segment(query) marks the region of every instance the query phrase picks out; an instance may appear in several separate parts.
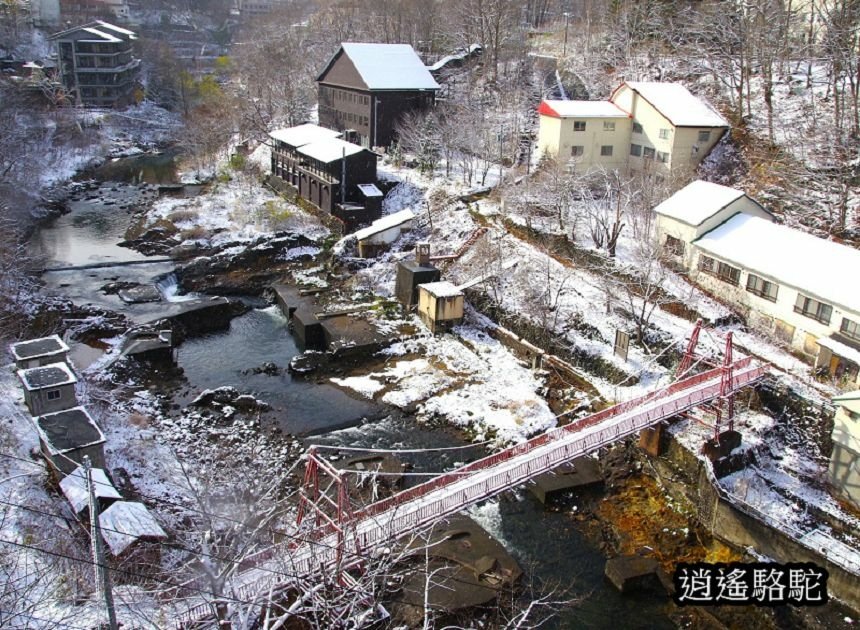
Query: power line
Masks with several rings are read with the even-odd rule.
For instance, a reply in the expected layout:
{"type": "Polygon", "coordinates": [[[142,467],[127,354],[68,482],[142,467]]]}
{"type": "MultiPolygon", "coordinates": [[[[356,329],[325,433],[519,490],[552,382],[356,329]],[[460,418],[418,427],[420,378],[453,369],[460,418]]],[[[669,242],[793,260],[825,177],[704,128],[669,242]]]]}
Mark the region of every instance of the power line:
{"type": "Polygon", "coordinates": [[[108,569],[114,572],[157,582],[179,589],[188,589],[218,599],[226,599],[238,603],[249,605],[253,603],[223,594],[219,594],[192,586],[177,583],[153,576],[149,576],[123,569],[109,567],[106,565],[97,565],[92,559],[73,556],[35,546],[8,540],[0,538],[0,544],[7,544],[20,548],[33,550],[48,555],[94,566],[100,566],[108,569]]]}
{"type": "Polygon", "coordinates": [[[91,628],[86,628],[79,626],[70,625],[66,623],[32,615],[28,613],[0,610],[0,615],[9,615],[13,618],[17,617],[21,617],[32,620],[50,624],[55,627],[66,628],[73,630],[91,630],[91,628]]]}

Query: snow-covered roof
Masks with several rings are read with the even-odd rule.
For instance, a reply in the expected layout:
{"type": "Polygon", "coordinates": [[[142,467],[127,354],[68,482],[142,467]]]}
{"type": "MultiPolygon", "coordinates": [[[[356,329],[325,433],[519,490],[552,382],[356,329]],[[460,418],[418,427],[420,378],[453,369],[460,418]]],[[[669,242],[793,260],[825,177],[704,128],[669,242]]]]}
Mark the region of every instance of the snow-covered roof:
{"type": "Polygon", "coordinates": [[[434,72],[442,69],[446,65],[454,61],[460,61],[464,60],[476,52],[484,50],[480,44],[474,43],[464,49],[460,49],[454,53],[443,57],[433,64],[427,67],[429,71],[434,72]]]}
{"type": "Polygon", "coordinates": [[[831,337],[819,337],[817,343],[821,346],[830,349],[833,353],[858,365],[860,365],[860,353],[857,349],[846,344],[831,337]]]}
{"type": "MultiPolygon", "coordinates": [[[[60,488],[74,510],[75,514],[80,514],[89,504],[89,495],[86,480],[86,474],[83,467],[79,467],[59,482],[60,488]]],[[[93,489],[97,498],[104,499],[121,499],[122,497],[109,480],[104,470],[99,468],[92,468],[93,489]]]]}
{"type": "Polygon", "coordinates": [[[695,96],[683,85],[679,83],[657,82],[626,82],[626,85],[638,93],[651,104],[675,126],[686,127],[729,127],[728,122],[714,109],[706,102],[695,96]]]}
{"type": "Polygon", "coordinates": [[[114,503],[98,516],[101,527],[102,535],[114,556],[120,555],[132,544],[139,539],[143,538],[152,539],[165,539],[167,535],[144,505],[137,502],[118,501],[114,503]]]}
{"type": "Polygon", "coordinates": [[[742,191],[702,180],[695,180],[655,207],[655,213],[672,218],[692,226],[698,226],[724,208],[746,194],[742,191]]]}
{"type": "Polygon", "coordinates": [[[115,25],[101,20],[97,20],[96,22],[101,29],[115,32],[128,37],[132,39],[136,39],[136,33],[132,31],[115,25]]]}
{"type": "Polygon", "coordinates": [[[77,382],[77,378],[66,363],[61,362],[41,366],[17,371],[18,376],[24,386],[28,391],[32,391],[50,387],[56,387],[69,384],[73,384],[77,382]]]}
{"type": "Polygon", "coordinates": [[[409,208],[395,213],[388,215],[376,220],[368,227],[359,230],[354,233],[354,237],[359,241],[363,240],[394,227],[400,226],[414,219],[415,215],[409,208]]]}
{"type": "Polygon", "coordinates": [[[462,290],[448,281],[438,281],[440,282],[427,283],[419,285],[419,288],[426,291],[435,297],[440,298],[444,298],[462,296],[463,294],[462,290]]]}
{"type": "Polygon", "coordinates": [[[614,103],[610,101],[553,100],[543,100],[538,109],[538,114],[560,118],[628,118],[629,114],[614,103]]]}
{"type": "Polygon", "coordinates": [[[12,344],[10,348],[15,360],[32,359],[67,353],[70,349],[58,335],[52,335],[52,336],[24,341],[12,344]]]}
{"type": "Polygon", "coordinates": [[[314,142],[341,137],[341,132],[310,123],[306,123],[297,126],[275,130],[268,134],[274,139],[283,142],[293,147],[299,147],[314,142]]]}
{"type": "Polygon", "coordinates": [[[832,401],[854,413],[860,414],[860,390],[855,391],[833,397],[832,401]]]}
{"type": "Polygon", "coordinates": [[[748,270],[793,287],[810,296],[860,315],[860,294],[848,279],[860,268],[860,251],[837,243],[818,238],[807,233],[746,214],[737,214],[695,241],[695,245],[703,251],[748,270]]]}
{"type": "Polygon", "coordinates": [[[319,161],[325,163],[329,163],[361,152],[365,150],[363,147],[343,140],[339,138],[329,138],[309,143],[297,148],[298,153],[319,161]]]}
{"type": "Polygon", "coordinates": [[[381,197],[384,195],[375,184],[359,184],[358,187],[362,194],[366,197],[381,197]]]}
{"type": "Polygon", "coordinates": [[[105,42],[116,42],[136,39],[136,34],[132,31],[101,20],[97,20],[92,22],[67,29],[51,35],[49,39],[53,40],[63,38],[68,35],[79,33],[87,33],[91,35],[95,35],[98,39],[89,39],[80,41],[105,42]]]}
{"type": "MultiPolygon", "coordinates": [[[[350,59],[369,90],[438,90],[440,87],[423,63],[410,44],[348,43],[340,45],[345,55],[350,59]]],[[[334,60],[334,56],[320,76],[324,75],[334,60]]]]}
{"type": "Polygon", "coordinates": [[[41,440],[45,443],[51,455],[57,455],[105,442],[105,436],[84,407],[79,407],[43,415],[35,418],[34,421],[41,440]]]}
{"type": "Polygon", "coordinates": [[[96,36],[99,40],[83,40],[86,41],[103,41],[112,43],[121,42],[122,40],[110,34],[96,28],[92,27],[84,27],[83,30],[91,34],[96,36]]]}

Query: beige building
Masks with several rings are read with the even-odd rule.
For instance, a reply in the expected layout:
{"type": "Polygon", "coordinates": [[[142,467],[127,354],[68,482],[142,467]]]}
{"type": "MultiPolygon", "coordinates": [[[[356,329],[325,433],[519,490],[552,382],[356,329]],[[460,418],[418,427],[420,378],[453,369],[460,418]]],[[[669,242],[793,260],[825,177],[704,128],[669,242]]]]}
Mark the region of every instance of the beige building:
{"type": "Polygon", "coordinates": [[[737,190],[737,197],[713,184],[693,182],[656,208],[657,218],[656,233],[667,259],[685,267],[695,282],[720,299],[734,306],[752,327],[770,333],[835,377],[851,383],[860,382],[860,294],[851,282],[860,266],[860,251],[773,222],[773,217],[756,202],[737,190]]]}
{"type": "Polygon", "coordinates": [[[838,492],[856,504],[860,507],[860,391],[855,391],[832,399],[837,406],[832,434],[833,448],[829,469],[830,481],[838,492]]]}
{"type": "Polygon", "coordinates": [[[573,160],[574,168],[583,172],[598,169],[653,172],[659,174],[673,172],[692,171],[711,150],[729,127],[727,121],[707,103],[694,96],[681,83],[625,82],[615,90],[607,101],[543,101],[538,110],[540,121],[538,153],[560,160],[573,160]]]}
{"type": "Polygon", "coordinates": [[[432,333],[447,330],[463,321],[464,309],[464,295],[462,291],[451,283],[446,281],[440,281],[419,285],[418,312],[420,318],[432,333]]]}

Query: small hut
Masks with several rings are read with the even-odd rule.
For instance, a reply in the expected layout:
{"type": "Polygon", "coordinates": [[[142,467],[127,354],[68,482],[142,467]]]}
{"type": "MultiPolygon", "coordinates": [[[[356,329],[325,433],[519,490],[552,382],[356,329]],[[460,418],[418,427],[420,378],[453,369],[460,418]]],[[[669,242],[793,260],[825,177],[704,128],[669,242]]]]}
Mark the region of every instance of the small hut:
{"type": "Polygon", "coordinates": [[[55,363],[68,361],[69,346],[57,335],[24,341],[12,344],[10,348],[18,369],[26,369],[44,366],[55,363]]]}
{"type": "Polygon", "coordinates": [[[461,289],[447,281],[441,281],[419,285],[419,291],[418,312],[419,316],[432,333],[448,330],[454,326],[462,322],[464,310],[464,295],[461,289]]]}
{"type": "Polygon", "coordinates": [[[103,538],[113,556],[127,559],[133,556],[135,561],[155,562],[159,556],[159,543],[168,538],[166,534],[146,507],[140,502],[116,501],[98,516],[103,538]]]}
{"type": "Polygon", "coordinates": [[[39,416],[72,408],[77,404],[75,388],[78,379],[66,363],[52,363],[40,367],[18,370],[17,374],[24,388],[25,401],[30,412],[34,416],[39,416]]]}
{"type": "Polygon", "coordinates": [[[55,469],[63,476],[73,473],[83,461],[85,455],[89,456],[94,468],[104,468],[105,463],[104,454],[105,437],[93,419],[82,406],[37,417],[34,420],[40,439],[40,447],[44,456],[55,469]]]}
{"type": "MultiPolygon", "coordinates": [[[[78,467],[70,474],[60,481],[59,485],[62,492],[69,502],[76,516],[82,521],[89,520],[89,491],[87,487],[86,472],[82,467],[78,467]]],[[[102,468],[93,468],[91,472],[94,492],[100,514],[115,501],[123,499],[111,482],[102,468]]]]}

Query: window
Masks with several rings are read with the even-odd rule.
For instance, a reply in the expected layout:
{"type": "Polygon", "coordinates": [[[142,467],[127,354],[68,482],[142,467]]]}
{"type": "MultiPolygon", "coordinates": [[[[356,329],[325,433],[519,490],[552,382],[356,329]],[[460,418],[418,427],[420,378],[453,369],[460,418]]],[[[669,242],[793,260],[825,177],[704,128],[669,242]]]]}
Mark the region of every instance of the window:
{"type": "Polygon", "coordinates": [[[713,273],[716,266],[715,261],[713,258],[704,255],[700,255],[699,260],[698,266],[699,270],[708,273],[713,273]]]}
{"type": "Polygon", "coordinates": [[[613,154],[613,146],[611,145],[604,145],[602,146],[601,147],[601,156],[612,156],[613,154]]]}
{"type": "Polygon", "coordinates": [[[653,160],[655,156],[655,149],[650,147],[643,147],[643,158],[647,159],[651,159],[653,160]]]}
{"type": "Polygon", "coordinates": [[[710,134],[711,132],[707,130],[703,130],[705,131],[699,131],[698,134],[698,142],[708,142],[710,139],[710,134]]]}
{"type": "Polygon", "coordinates": [[[630,147],[630,155],[638,157],[642,155],[642,146],[637,144],[631,144],[630,147]]]}
{"type": "Polygon", "coordinates": [[[860,341],[860,324],[847,318],[843,318],[841,323],[840,332],[849,338],[860,341]]]}
{"type": "Polygon", "coordinates": [[[583,155],[584,153],[584,147],[580,145],[576,145],[571,147],[571,156],[574,157],[578,157],[583,155]]]}
{"type": "Polygon", "coordinates": [[[637,133],[639,134],[643,133],[643,128],[641,124],[633,121],[632,125],[632,129],[633,133],[637,133]]]}
{"type": "Polygon", "coordinates": [[[659,151],[655,154],[657,155],[657,159],[662,163],[668,163],[669,159],[669,154],[666,152],[661,152],[659,151]]]}
{"type": "Polygon", "coordinates": [[[825,325],[829,324],[832,313],[832,306],[818,301],[798,293],[797,299],[794,308],[795,312],[820,322],[825,325]]]}
{"type": "Polygon", "coordinates": [[[659,132],[659,138],[662,139],[669,139],[670,130],[668,129],[660,129],[659,132]]]}
{"type": "Polygon", "coordinates": [[[585,131],[586,127],[586,122],[584,121],[574,121],[574,131],[585,131]]]}
{"type": "Polygon", "coordinates": [[[604,121],[603,126],[604,131],[615,131],[615,129],[616,123],[614,122],[604,121]]]}
{"type": "Polygon", "coordinates": [[[740,269],[727,264],[728,263],[719,262],[716,274],[719,279],[735,286],[739,285],[740,269]]]}
{"type": "Polygon", "coordinates": [[[680,258],[684,255],[685,247],[684,242],[673,236],[667,234],[665,244],[665,250],[669,253],[680,258]]]}
{"type": "Polygon", "coordinates": [[[747,291],[770,301],[775,302],[778,294],[778,285],[774,283],[767,281],[760,277],[750,273],[748,276],[746,288],[747,291]]]}
{"type": "Polygon", "coordinates": [[[61,395],[60,390],[48,390],[46,394],[48,400],[56,400],[60,399],[61,395]]]}

